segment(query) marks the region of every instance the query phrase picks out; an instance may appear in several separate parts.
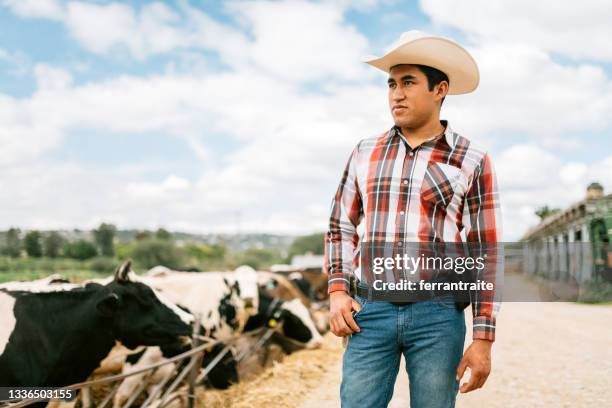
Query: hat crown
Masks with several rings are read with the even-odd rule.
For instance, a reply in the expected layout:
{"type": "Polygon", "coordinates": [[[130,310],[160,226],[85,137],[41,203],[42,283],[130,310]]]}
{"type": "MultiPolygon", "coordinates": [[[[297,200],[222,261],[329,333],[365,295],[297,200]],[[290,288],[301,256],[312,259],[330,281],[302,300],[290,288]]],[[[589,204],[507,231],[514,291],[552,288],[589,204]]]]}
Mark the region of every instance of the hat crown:
{"type": "Polygon", "coordinates": [[[421,31],[417,30],[410,30],[401,34],[399,39],[397,40],[390,46],[385,50],[385,54],[386,53],[390,52],[400,46],[413,41],[417,39],[427,37],[431,37],[431,35],[421,31]]]}

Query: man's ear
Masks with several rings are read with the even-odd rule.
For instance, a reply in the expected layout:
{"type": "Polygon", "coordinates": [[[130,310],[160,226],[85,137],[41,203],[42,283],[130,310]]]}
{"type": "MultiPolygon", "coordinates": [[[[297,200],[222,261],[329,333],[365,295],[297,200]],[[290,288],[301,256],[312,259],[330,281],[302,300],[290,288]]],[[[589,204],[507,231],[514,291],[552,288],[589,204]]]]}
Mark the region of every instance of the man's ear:
{"type": "Polygon", "coordinates": [[[96,308],[101,315],[105,317],[109,317],[113,316],[119,305],[119,296],[114,293],[110,293],[101,300],[96,304],[96,308]]]}
{"type": "Polygon", "coordinates": [[[447,81],[441,81],[440,83],[436,85],[435,90],[437,94],[437,95],[441,97],[441,99],[448,95],[449,85],[447,81]]]}

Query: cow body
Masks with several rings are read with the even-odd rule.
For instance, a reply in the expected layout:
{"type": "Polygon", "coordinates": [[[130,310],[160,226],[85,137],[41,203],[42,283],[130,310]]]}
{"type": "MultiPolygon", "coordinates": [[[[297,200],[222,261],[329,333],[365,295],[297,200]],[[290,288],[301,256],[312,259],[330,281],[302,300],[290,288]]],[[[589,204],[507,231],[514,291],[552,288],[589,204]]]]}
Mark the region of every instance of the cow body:
{"type": "Polygon", "coordinates": [[[257,313],[258,292],[256,278],[251,278],[245,273],[238,274],[231,272],[184,272],[167,270],[163,271],[157,266],[154,272],[138,278],[142,282],[161,292],[171,300],[190,310],[193,314],[201,316],[201,322],[208,335],[221,340],[229,339],[235,334],[241,332],[249,317],[257,313]]]}

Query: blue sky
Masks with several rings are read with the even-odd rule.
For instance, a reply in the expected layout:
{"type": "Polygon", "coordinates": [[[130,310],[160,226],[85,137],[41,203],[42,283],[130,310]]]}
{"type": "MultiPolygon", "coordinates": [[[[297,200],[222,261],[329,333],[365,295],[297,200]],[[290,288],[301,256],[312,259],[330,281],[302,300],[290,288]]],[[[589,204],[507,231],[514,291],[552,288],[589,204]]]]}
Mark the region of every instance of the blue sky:
{"type": "Polygon", "coordinates": [[[564,207],[582,198],[587,183],[597,180],[609,191],[612,187],[612,51],[602,37],[611,38],[611,12],[594,1],[545,8],[528,1],[481,3],[469,0],[460,6],[450,0],[395,1],[391,0],[332,1],[130,2],[35,0],[0,0],[0,183],[3,187],[1,228],[88,228],[106,220],[122,227],[153,228],[160,226],[197,232],[236,231],[235,214],[241,213],[241,228],[247,231],[305,233],[324,229],[330,200],[349,152],[358,140],[382,132],[392,124],[386,103],[384,77],[361,62],[366,54],[380,55],[404,31],[415,29],[447,36],[465,45],[480,63],[481,85],[474,94],[448,98],[442,113],[457,131],[488,148],[498,169],[506,221],[505,239],[516,239],[537,220],[532,211],[541,204],[564,207]]]}

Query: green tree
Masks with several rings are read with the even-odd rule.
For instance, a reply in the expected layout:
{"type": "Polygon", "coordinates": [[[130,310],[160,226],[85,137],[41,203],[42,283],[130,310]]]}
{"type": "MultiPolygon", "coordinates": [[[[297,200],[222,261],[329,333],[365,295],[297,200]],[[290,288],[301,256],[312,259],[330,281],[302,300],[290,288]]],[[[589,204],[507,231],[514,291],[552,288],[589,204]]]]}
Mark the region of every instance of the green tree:
{"type": "Polygon", "coordinates": [[[88,241],[83,239],[78,239],[80,240],[66,242],[63,247],[63,252],[65,256],[71,258],[80,260],[84,260],[92,258],[97,255],[97,251],[96,246],[92,243],[88,241]]]}
{"type": "Polygon", "coordinates": [[[148,239],[136,242],[130,254],[131,258],[139,265],[145,268],[151,268],[158,265],[162,265],[172,269],[180,270],[184,267],[185,255],[184,251],[180,248],[176,247],[173,241],[156,239],[148,239]]]}
{"type": "Polygon", "coordinates": [[[171,233],[165,229],[164,228],[160,228],[156,231],[155,236],[155,238],[162,240],[172,240],[173,238],[171,233]]]}
{"type": "Polygon", "coordinates": [[[116,234],[117,230],[115,226],[111,224],[102,223],[97,229],[93,231],[94,238],[99,251],[102,256],[113,257],[115,253],[114,248],[114,238],[116,234]]]}
{"type": "Polygon", "coordinates": [[[190,259],[191,263],[197,264],[201,270],[210,270],[214,268],[226,269],[228,263],[226,259],[227,255],[227,250],[225,246],[217,244],[204,244],[190,243],[185,246],[185,250],[190,259]]]}
{"type": "Polygon", "coordinates": [[[23,242],[23,246],[28,256],[35,258],[41,257],[43,253],[42,248],[41,239],[41,235],[39,231],[33,230],[27,233],[24,238],[23,242]]]}
{"type": "Polygon", "coordinates": [[[269,249],[250,248],[240,254],[237,259],[240,265],[248,265],[256,269],[262,269],[268,267],[273,264],[282,262],[282,258],[280,254],[277,250],[269,249]]]}
{"type": "Polygon", "coordinates": [[[6,243],[3,251],[7,256],[15,258],[19,257],[21,253],[21,247],[20,230],[16,228],[10,228],[6,234],[6,243]]]}
{"type": "Polygon", "coordinates": [[[46,235],[46,236],[43,240],[43,252],[45,256],[51,258],[55,258],[59,256],[60,250],[64,241],[60,234],[54,231],[46,235]]]}
{"type": "Polygon", "coordinates": [[[540,219],[540,221],[542,221],[546,218],[559,212],[560,212],[560,208],[550,208],[546,205],[536,209],[535,213],[540,219]]]}
{"type": "Polygon", "coordinates": [[[324,253],[324,233],[316,233],[308,235],[299,237],[294,240],[290,246],[288,253],[289,261],[293,256],[303,254],[309,252],[320,255],[324,253]]]}
{"type": "Polygon", "coordinates": [[[135,239],[139,241],[146,240],[152,238],[152,235],[150,231],[149,231],[143,230],[145,231],[138,231],[135,235],[135,239]]]}

